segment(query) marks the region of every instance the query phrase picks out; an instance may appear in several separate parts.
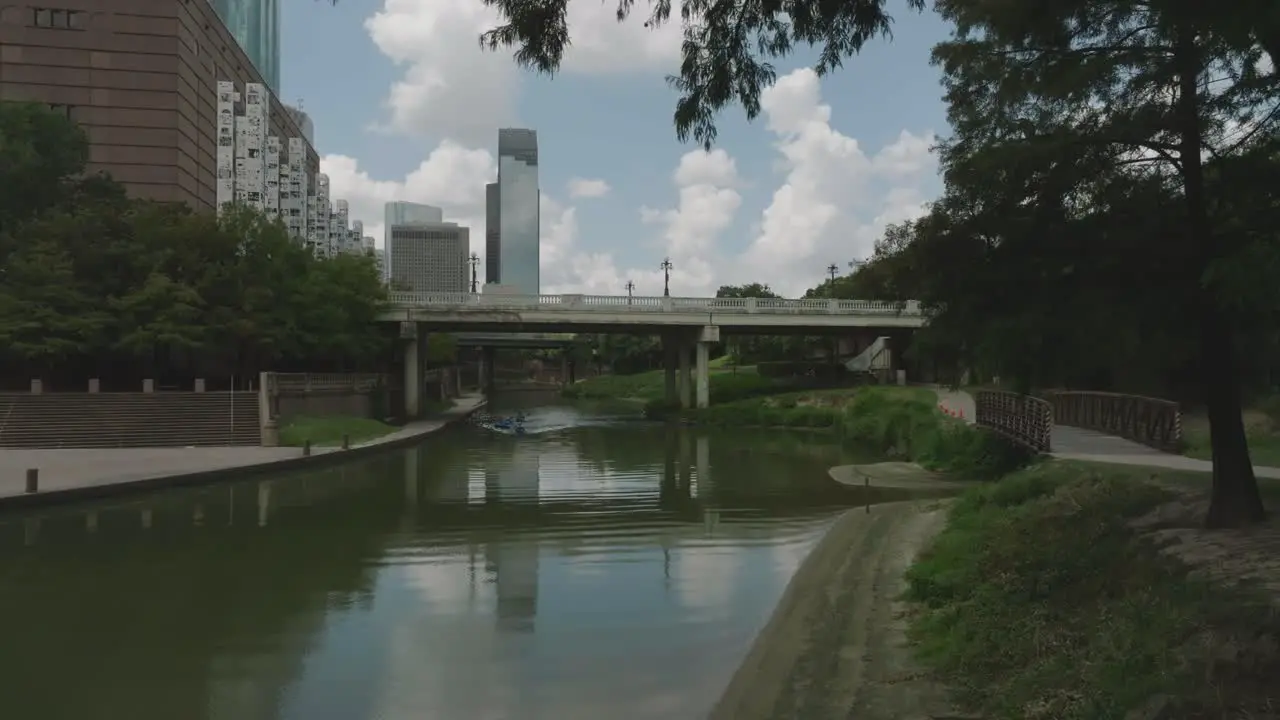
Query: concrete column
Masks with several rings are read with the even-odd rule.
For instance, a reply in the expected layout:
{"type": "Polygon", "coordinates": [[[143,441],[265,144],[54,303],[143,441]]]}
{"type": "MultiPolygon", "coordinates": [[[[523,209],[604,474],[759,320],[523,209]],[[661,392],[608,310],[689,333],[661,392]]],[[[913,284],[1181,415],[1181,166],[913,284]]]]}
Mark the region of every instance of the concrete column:
{"type": "Polygon", "coordinates": [[[691,358],[692,344],[683,338],[677,346],[678,350],[678,368],[677,382],[680,404],[682,408],[689,408],[693,407],[692,399],[693,393],[691,370],[691,358]]]}
{"type": "Polygon", "coordinates": [[[663,351],[663,360],[665,395],[666,402],[674,404],[679,401],[676,366],[677,362],[677,338],[670,333],[662,337],[663,351]]]}
{"type": "Polygon", "coordinates": [[[700,332],[696,342],[696,390],[697,408],[709,408],[709,354],[712,343],[720,342],[719,326],[704,326],[700,332]]]}
{"type": "Polygon", "coordinates": [[[486,371],[483,379],[482,392],[487,396],[492,396],[496,388],[496,347],[484,347],[481,351],[483,360],[482,364],[486,371]]]}
{"type": "Polygon", "coordinates": [[[696,407],[700,409],[709,407],[709,361],[710,343],[698,341],[696,345],[696,407]]]}
{"type": "Polygon", "coordinates": [[[415,331],[414,337],[408,339],[404,346],[404,375],[403,379],[404,409],[406,419],[411,420],[416,419],[420,416],[422,391],[421,383],[423,375],[423,361],[420,339],[415,331]]]}

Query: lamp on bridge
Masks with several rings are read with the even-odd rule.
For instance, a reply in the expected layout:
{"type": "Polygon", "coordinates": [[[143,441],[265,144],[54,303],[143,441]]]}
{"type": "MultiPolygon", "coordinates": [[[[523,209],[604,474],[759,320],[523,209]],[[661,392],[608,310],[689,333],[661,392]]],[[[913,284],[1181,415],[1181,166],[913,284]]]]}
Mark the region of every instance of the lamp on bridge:
{"type": "Polygon", "coordinates": [[[477,253],[472,251],[467,261],[471,269],[471,280],[470,293],[477,293],[478,284],[477,275],[478,267],[480,263],[480,258],[477,253]]]}
{"type": "Polygon", "coordinates": [[[660,266],[664,273],[664,297],[669,297],[669,285],[670,273],[673,268],[673,265],[669,257],[665,257],[660,266]]]}
{"type": "Polygon", "coordinates": [[[829,275],[831,284],[834,286],[839,268],[834,262],[827,267],[827,271],[829,275]]]}
{"type": "Polygon", "coordinates": [[[628,300],[628,305],[632,304],[632,298],[635,287],[634,281],[628,280],[625,286],[627,292],[628,300]]]}

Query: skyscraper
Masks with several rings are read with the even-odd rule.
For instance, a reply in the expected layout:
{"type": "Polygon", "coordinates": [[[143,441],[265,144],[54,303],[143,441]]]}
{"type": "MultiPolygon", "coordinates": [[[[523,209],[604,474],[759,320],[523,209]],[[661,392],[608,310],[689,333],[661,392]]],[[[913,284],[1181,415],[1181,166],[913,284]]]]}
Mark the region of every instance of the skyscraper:
{"type": "Polygon", "coordinates": [[[485,280],[485,284],[496,284],[501,282],[501,245],[500,222],[500,188],[497,182],[486,184],[486,199],[485,280]]]}
{"type": "MultiPolygon", "coordinates": [[[[540,194],[538,172],[538,148],[536,131],[528,129],[499,129],[499,156],[496,200],[499,236],[493,241],[498,247],[499,260],[496,268],[499,282],[521,294],[534,295],[540,294],[540,194]]],[[[491,240],[487,232],[486,245],[491,240]]],[[[486,255],[491,249],[486,247],[486,255]]]]}
{"type": "Polygon", "coordinates": [[[393,225],[388,227],[392,242],[388,253],[391,290],[419,293],[466,293],[469,289],[467,262],[469,251],[469,229],[453,223],[436,223],[393,225]]]}
{"type": "Polygon", "coordinates": [[[384,204],[384,245],[385,255],[384,276],[388,281],[392,279],[394,258],[393,248],[394,240],[392,228],[399,225],[430,224],[443,223],[443,216],[441,208],[423,204],[399,201],[394,201],[384,204]]]}
{"type": "Polygon", "coordinates": [[[214,10],[273,92],[280,93],[280,13],[279,0],[209,0],[214,10]]]}

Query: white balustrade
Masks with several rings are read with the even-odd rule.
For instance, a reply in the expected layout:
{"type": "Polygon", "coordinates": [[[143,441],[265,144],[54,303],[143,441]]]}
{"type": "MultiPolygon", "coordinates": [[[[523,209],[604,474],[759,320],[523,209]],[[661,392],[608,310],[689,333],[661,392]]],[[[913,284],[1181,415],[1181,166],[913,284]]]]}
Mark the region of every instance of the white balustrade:
{"type": "Polygon", "coordinates": [[[907,301],[902,303],[864,300],[744,298],[704,298],[582,295],[578,294],[527,296],[517,295],[454,293],[417,293],[391,292],[389,300],[393,307],[448,311],[522,310],[618,313],[680,313],[699,312],[733,314],[856,315],[891,315],[918,317],[922,315],[918,301],[907,301]]]}

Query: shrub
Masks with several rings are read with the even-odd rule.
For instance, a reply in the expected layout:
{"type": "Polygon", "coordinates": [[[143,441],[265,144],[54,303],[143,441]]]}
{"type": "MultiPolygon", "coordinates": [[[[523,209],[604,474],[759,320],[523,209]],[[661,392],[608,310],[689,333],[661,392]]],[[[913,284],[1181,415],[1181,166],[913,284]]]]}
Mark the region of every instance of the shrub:
{"type": "Polygon", "coordinates": [[[807,377],[819,380],[832,381],[840,379],[849,374],[847,369],[843,365],[819,361],[771,361],[757,363],[756,370],[760,376],[775,378],[792,378],[807,377]]]}
{"type": "Polygon", "coordinates": [[[988,717],[1016,717],[1061,720],[1120,720],[1158,694],[1175,699],[1179,717],[1253,717],[1267,698],[1276,667],[1275,655],[1246,657],[1247,639],[1276,632],[1275,620],[1239,588],[1227,593],[1186,577],[1185,569],[1136,536],[1130,521],[1159,504],[1165,493],[1143,480],[1149,469],[1112,467],[1099,470],[1055,460],[969,490],[952,506],[947,526],[907,572],[907,598],[924,606],[913,618],[910,633],[921,658],[942,675],[964,701],[988,717]],[[1208,637],[1238,649],[1230,655],[1208,651],[1201,644],[1208,637]]]}

